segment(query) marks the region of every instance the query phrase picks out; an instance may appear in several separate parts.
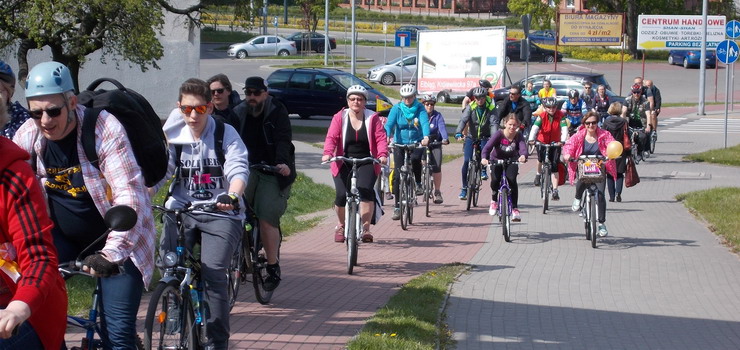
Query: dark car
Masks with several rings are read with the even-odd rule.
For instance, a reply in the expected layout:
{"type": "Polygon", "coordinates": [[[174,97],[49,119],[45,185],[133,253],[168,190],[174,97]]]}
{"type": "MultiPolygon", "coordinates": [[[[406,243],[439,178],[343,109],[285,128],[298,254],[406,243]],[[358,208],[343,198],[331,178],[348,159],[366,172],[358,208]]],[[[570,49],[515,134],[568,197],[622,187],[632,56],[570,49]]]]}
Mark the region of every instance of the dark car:
{"type": "Polygon", "coordinates": [[[553,45],[555,44],[556,35],[555,31],[551,30],[539,30],[530,33],[529,36],[530,42],[542,44],[553,45]]]}
{"type": "MultiPolygon", "coordinates": [[[[674,64],[683,65],[684,68],[695,67],[699,67],[701,60],[701,50],[670,50],[668,58],[668,63],[672,65],[674,64]]],[[[707,50],[706,55],[705,64],[707,68],[715,68],[716,64],[716,55],[714,50],[707,50]]]]}
{"type": "MultiPolygon", "coordinates": [[[[529,62],[554,62],[556,55],[555,51],[553,50],[543,48],[535,44],[530,42],[530,55],[529,62]]],[[[518,40],[507,41],[506,46],[506,62],[515,61],[522,61],[520,58],[522,41],[518,40]]],[[[563,56],[559,51],[557,54],[557,59],[559,62],[563,60],[563,56]]]]}
{"type": "Polygon", "coordinates": [[[313,115],[332,116],[347,105],[346,100],[347,88],[353,85],[363,85],[368,91],[367,109],[376,110],[376,98],[391,104],[389,99],[380,92],[352,74],[336,69],[302,68],[287,68],[274,71],[267,79],[268,93],[280,101],[287,107],[289,114],[298,114],[302,119],[306,119],[313,115]]]}
{"type": "MultiPolygon", "coordinates": [[[[296,32],[286,38],[295,42],[297,51],[308,51],[323,52],[325,47],[325,35],[315,32],[296,32]]],[[[333,37],[329,37],[329,49],[332,50],[336,49],[336,41],[333,37]]]]}
{"type": "Polygon", "coordinates": [[[415,41],[417,40],[418,36],[418,31],[430,29],[426,26],[420,25],[406,25],[408,26],[404,26],[398,27],[396,31],[405,31],[410,32],[410,40],[415,41]]]}
{"type": "Polygon", "coordinates": [[[583,83],[587,81],[592,83],[594,90],[600,85],[605,85],[607,94],[610,98],[611,102],[624,102],[624,98],[611,91],[610,87],[601,73],[567,72],[552,72],[548,73],[540,73],[532,75],[527,79],[520,80],[507,87],[494,90],[494,100],[498,102],[509,96],[509,88],[513,85],[520,86],[523,90],[528,80],[533,82],[534,91],[539,91],[542,87],[545,79],[549,79],[556,90],[556,97],[560,106],[567,98],[567,92],[571,89],[575,89],[582,93],[583,89],[583,83]]]}

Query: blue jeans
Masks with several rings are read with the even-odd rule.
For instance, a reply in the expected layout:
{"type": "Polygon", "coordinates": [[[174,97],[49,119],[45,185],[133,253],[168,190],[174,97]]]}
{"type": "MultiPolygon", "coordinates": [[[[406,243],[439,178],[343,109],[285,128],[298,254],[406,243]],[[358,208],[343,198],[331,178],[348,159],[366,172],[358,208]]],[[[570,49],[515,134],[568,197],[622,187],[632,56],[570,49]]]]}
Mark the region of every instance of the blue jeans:
{"type": "MultiPolygon", "coordinates": [[[[473,139],[469,137],[465,137],[463,148],[464,156],[464,161],[461,169],[462,175],[462,187],[463,189],[467,188],[468,166],[469,161],[472,157],[473,149],[473,139]]],[[[483,148],[488,141],[488,137],[480,138],[481,141],[479,147],[479,152],[483,148]]]]}
{"type": "Polygon", "coordinates": [[[131,349],[135,350],[136,328],[136,318],[144,287],[141,273],[131,260],[127,259],[123,265],[124,273],[109,277],[101,278],[101,293],[100,298],[101,310],[101,333],[110,340],[110,348],[116,350],[131,349]]]}
{"type": "Polygon", "coordinates": [[[21,324],[18,328],[18,333],[10,338],[6,339],[0,339],[0,349],[17,350],[38,349],[42,349],[43,346],[35,331],[28,321],[21,324]]]}

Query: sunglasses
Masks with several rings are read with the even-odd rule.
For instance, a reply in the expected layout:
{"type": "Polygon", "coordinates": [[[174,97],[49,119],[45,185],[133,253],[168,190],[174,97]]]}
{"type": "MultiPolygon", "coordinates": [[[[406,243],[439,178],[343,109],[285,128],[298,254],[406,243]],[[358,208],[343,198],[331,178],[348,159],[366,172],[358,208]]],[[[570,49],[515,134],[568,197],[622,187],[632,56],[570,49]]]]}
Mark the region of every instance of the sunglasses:
{"type": "Polygon", "coordinates": [[[212,89],[211,92],[213,95],[220,94],[224,93],[225,89],[224,88],[221,88],[217,89],[212,89]]]}
{"type": "Polygon", "coordinates": [[[63,108],[66,108],[66,104],[65,106],[52,108],[43,110],[29,110],[29,113],[32,119],[40,120],[43,116],[44,112],[51,118],[54,118],[60,116],[63,108]]]}
{"type": "Polygon", "coordinates": [[[435,106],[435,103],[426,103],[423,105],[428,106],[435,106]]]}
{"type": "Polygon", "coordinates": [[[584,122],[584,125],[597,125],[598,122],[596,121],[593,121],[589,122],[584,122]]]}
{"type": "Polygon", "coordinates": [[[244,89],[245,93],[247,96],[251,95],[256,96],[260,96],[263,92],[263,90],[254,90],[244,89]]]}
{"type": "Polygon", "coordinates": [[[181,104],[180,109],[185,115],[190,115],[193,110],[195,110],[197,114],[202,114],[206,113],[208,106],[206,103],[205,105],[193,106],[182,105],[181,104]]]}

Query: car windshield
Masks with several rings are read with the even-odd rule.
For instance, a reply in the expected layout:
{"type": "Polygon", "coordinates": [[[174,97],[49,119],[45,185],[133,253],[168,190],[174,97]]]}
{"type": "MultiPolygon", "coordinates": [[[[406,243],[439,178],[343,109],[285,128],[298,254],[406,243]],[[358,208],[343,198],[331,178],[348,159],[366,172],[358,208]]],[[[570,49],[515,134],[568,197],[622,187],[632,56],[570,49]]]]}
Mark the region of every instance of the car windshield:
{"type": "Polygon", "coordinates": [[[362,80],[351,74],[346,73],[344,74],[337,74],[333,76],[344,88],[348,88],[349,86],[356,85],[361,85],[367,89],[371,89],[373,88],[362,80]]]}

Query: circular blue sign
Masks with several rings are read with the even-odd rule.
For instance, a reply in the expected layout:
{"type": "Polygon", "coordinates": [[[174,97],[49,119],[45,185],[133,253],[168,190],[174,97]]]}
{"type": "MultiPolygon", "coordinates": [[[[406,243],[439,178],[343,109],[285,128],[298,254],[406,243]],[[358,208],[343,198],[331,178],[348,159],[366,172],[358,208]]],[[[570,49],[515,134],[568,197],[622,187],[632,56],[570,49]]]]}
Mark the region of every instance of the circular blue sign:
{"type": "Polygon", "coordinates": [[[721,62],[725,64],[729,64],[733,63],[738,59],[738,55],[740,50],[737,43],[732,40],[722,40],[718,45],[716,49],[716,53],[717,57],[721,62]]]}
{"type": "Polygon", "coordinates": [[[736,20],[730,20],[726,25],[726,33],[729,38],[736,38],[740,37],[740,23],[736,20]]]}

